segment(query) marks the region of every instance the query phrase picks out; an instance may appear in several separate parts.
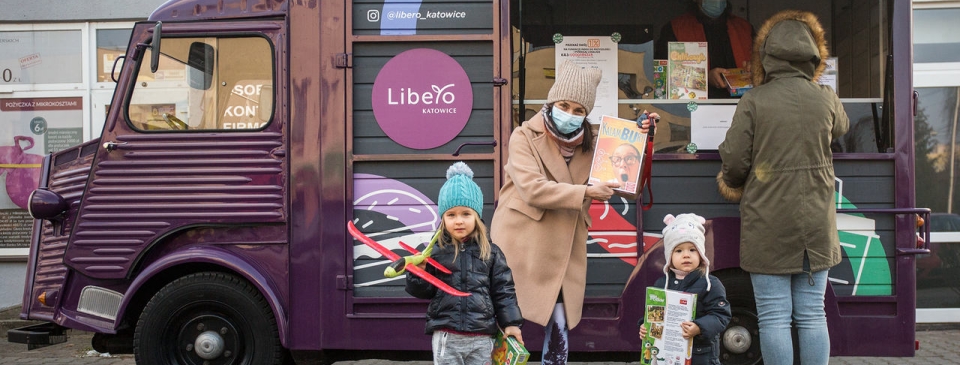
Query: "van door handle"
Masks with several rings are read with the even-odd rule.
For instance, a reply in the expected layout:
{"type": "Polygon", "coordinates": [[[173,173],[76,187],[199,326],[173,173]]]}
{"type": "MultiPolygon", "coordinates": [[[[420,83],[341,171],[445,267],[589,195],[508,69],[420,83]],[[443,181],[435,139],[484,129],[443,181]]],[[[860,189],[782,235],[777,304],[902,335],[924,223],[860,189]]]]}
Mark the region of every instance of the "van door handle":
{"type": "Polygon", "coordinates": [[[495,147],[497,146],[497,141],[491,141],[489,142],[467,142],[460,145],[452,155],[453,156],[459,156],[460,154],[461,149],[469,145],[487,145],[495,147]]]}
{"type": "Polygon", "coordinates": [[[124,145],[128,142],[123,142],[119,143],[111,141],[109,141],[102,144],[103,148],[108,152],[110,152],[116,149],[121,145],[124,145]]]}

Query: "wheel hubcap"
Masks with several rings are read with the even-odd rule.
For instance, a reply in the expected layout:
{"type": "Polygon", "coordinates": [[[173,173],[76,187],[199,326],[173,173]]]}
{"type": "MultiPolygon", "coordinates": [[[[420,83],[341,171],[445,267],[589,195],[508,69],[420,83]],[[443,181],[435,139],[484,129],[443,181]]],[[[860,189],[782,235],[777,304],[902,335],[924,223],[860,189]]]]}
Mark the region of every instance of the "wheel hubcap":
{"type": "Polygon", "coordinates": [[[200,334],[197,338],[194,344],[194,348],[198,356],[206,360],[211,360],[223,355],[225,345],[224,340],[217,332],[211,331],[207,331],[200,334]]]}
{"type": "Polygon", "coordinates": [[[732,326],[727,328],[723,335],[723,343],[726,350],[736,354],[742,354],[748,350],[752,343],[752,339],[748,330],[741,326],[732,326]]]}
{"type": "Polygon", "coordinates": [[[721,362],[727,365],[752,365],[759,364],[762,360],[759,338],[759,323],[756,314],[751,311],[741,308],[734,308],[730,322],[720,337],[722,341],[720,358],[721,362]]]}
{"type": "Polygon", "coordinates": [[[238,359],[238,350],[242,345],[242,336],[234,325],[226,318],[216,315],[197,315],[186,322],[177,335],[177,341],[179,349],[177,357],[179,363],[193,365],[221,365],[235,363],[238,359]]]}

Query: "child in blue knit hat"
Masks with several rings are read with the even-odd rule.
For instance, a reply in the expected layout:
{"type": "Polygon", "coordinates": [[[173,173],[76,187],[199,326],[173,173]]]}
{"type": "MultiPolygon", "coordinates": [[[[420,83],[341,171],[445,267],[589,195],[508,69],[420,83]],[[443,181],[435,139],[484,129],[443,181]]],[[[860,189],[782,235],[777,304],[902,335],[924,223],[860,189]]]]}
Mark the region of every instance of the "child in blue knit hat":
{"type": "Polygon", "coordinates": [[[414,297],[431,300],[427,313],[426,334],[431,334],[434,364],[490,364],[495,336],[501,328],[506,336],[512,336],[522,343],[520,326],[523,320],[518,304],[511,271],[502,252],[498,246],[489,241],[486,228],[481,219],[483,200],[481,189],[473,180],[473,172],[464,162],[457,162],[447,170],[447,182],[441,187],[438,200],[438,209],[442,217],[439,229],[442,233],[430,256],[453,273],[445,274],[430,266],[421,263],[420,267],[452,287],[472,295],[464,297],[450,295],[415,275],[406,275],[406,291],[414,297]]]}

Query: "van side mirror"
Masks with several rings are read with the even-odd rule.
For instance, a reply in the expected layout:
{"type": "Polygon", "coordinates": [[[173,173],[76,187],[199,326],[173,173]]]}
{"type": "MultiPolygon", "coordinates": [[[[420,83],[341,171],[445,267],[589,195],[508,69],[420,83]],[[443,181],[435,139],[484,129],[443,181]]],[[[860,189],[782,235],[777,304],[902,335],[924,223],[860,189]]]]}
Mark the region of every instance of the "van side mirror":
{"type": "Polygon", "coordinates": [[[159,67],[159,63],[161,39],[161,34],[162,22],[158,21],[155,26],[152,39],[151,46],[152,50],[151,59],[151,72],[156,73],[159,67]]]}
{"type": "Polygon", "coordinates": [[[258,117],[262,122],[266,122],[270,120],[272,116],[273,112],[273,96],[272,85],[263,85],[260,91],[258,99],[258,117]]]}
{"type": "Polygon", "coordinates": [[[188,78],[190,87],[194,89],[206,90],[210,88],[212,83],[214,65],[215,61],[214,48],[208,44],[200,42],[193,42],[190,46],[187,64],[188,66],[188,78]]]}

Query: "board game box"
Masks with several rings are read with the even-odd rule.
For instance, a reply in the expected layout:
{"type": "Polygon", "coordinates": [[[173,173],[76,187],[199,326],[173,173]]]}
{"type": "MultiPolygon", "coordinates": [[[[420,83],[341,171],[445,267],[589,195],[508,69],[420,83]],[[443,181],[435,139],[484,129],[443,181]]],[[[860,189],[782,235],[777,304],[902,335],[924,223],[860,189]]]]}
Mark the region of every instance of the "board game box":
{"type": "Polygon", "coordinates": [[[653,76],[654,98],[657,99],[667,99],[666,87],[668,63],[666,59],[655,59],[653,62],[653,76]]]}
{"type": "Polygon", "coordinates": [[[707,73],[708,59],[707,42],[668,42],[668,78],[667,83],[668,99],[708,99],[707,88],[708,84],[707,73]]]}
{"type": "Polygon", "coordinates": [[[646,328],[646,337],[642,339],[642,345],[640,363],[644,365],[654,364],[663,365],[690,365],[692,353],[692,339],[683,339],[680,323],[694,319],[696,307],[696,294],[664,289],[659,287],[647,287],[643,324],[646,328]]]}
{"type": "Polygon", "coordinates": [[[727,88],[731,96],[736,97],[742,96],[747,91],[753,88],[752,77],[752,73],[744,69],[735,68],[733,69],[727,69],[727,74],[721,74],[724,80],[727,84],[727,88]]]}
{"type": "Polygon", "coordinates": [[[506,337],[501,330],[495,339],[494,348],[492,355],[494,365],[522,365],[527,363],[530,355],[523,345],[518,342],[514,337],[506,337]]]}

